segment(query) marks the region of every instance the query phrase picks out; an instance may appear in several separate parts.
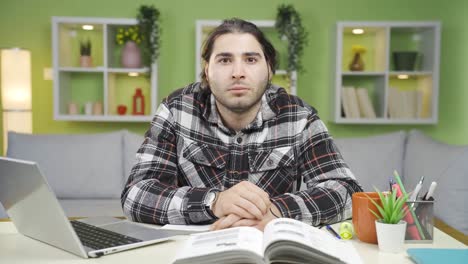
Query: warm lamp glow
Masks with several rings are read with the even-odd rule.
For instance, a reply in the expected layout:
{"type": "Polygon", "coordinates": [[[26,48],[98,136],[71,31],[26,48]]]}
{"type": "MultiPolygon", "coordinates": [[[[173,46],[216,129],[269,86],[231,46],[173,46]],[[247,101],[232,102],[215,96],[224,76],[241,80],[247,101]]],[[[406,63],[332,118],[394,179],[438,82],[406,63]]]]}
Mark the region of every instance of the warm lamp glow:
{"type": "Polygon", "coordinates": [[[93,25],[83,25],[82,28],[84,30],[93,30],[94,29],[93,25]]]}
{"type": "Polygon", "coordinates": [[[355,34],[363,34],[364,33],[364,29],[358,28],[356,28],[352,30],[352,33],[355,34]]]}
{"type": "Polygon", "coordinates": [[[405,74],[401,74],[396,77],[399,79],[409,79],[409,76],[405,74]]]}
{"type": "Polygon", "coordinates": [[[16,49],[5,49],[1,51],[1,79],[2,101],[3,110],[31,110],[31,63],[30,52],[26,50],[16,49]]]}
{"type": "Polygon", "coordinates": [[[1,94],[2,98],[3,126],[3,133],[4,131],[3,142],[4,150],[6,150],[8,141],[7,139],[8,131],[13,131],[23,133],[31,133],[32,131],[31,93],[31,58],[30,51],[15,48],[13,49],[2,49],[0,53],[1,94]]]}

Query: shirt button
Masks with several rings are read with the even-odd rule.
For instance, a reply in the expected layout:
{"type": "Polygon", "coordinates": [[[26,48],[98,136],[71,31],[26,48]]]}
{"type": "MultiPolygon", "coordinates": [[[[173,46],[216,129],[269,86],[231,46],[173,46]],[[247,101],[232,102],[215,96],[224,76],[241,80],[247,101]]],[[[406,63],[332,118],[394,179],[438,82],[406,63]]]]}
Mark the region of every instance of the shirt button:
{"type": "Polygon", "coordinates": [[[271,167],[272,165],[273,167],[273,160],[269,159],[267,162],[267,166],[271,167]]]}
{"type": "Polygon", "coordinates": [[[240,143],[238,144],[242,143],[242,138],[240,137],[238,137],[236,141],[238,142],[236,143],[240,143]]]}

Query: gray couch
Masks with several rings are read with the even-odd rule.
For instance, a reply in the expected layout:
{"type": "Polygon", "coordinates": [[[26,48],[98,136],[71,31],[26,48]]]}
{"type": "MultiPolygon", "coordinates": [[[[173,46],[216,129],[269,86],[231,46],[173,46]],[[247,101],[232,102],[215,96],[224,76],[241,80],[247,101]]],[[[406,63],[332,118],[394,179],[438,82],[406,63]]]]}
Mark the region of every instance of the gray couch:
{"type": "MultiPolygon", "coordinates": [[[[10,157],[37,161],[68,216],[94,216],[98,215],[123,216],[119,199],[121,191],[132,166],[136,152],[143,140],[142,136],[125,131],[111,133],[80,135],[28,135],[9,132],[9,146],[7,154],[10,157]]],[[[366,191],[373,191],[373,185],[382,190],[388,189],[388,180],[396,169],[402,175],[406,188],[412,190],[422,175],[426,176],[422,191],[425,192],[432,181],[437,181],[438,185],[435,195],[435,216],[463,233],[468,235],[468,207],[464,206],[464,201],[468,200],[468,178],[464,176],[468,173],[468,146],[454,146],[438,142],[415,130],[408,133],[402,131],[364,138],[340,138],[335,140],[344,158],[366,191]]],[[[0,207],[0,218],[6,216],[0,207]]]]}
{"type": "MultiPolygon", "coordinates": [[[[7,156],[13,158],[35,161],[39,164],[39,167],[58,198],[66,214],[71,217],[84,216],[97,216],[101,215],[114,216],[123,216],[120,201],[120,195],[135,159],[135,154],[143,140],[142,136],[123,130],[110,133],[70,135],[32,135],[9,132],[7,156]]],[[[7,217],[0,203],[0,218],[7,217]]]]}

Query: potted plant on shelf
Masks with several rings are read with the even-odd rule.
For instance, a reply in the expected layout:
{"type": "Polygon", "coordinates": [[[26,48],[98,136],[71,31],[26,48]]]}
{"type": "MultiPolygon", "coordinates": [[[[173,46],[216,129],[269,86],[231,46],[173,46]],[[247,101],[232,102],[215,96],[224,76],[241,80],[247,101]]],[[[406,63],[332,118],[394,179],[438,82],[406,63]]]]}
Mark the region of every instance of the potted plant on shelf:
{"type": "Polygon", "coordinates": [[[377,217],[376,224],[377,237],[379,249],[386,252],[400,252],[403,248],[407,223],[401,219],[409,212],[406,206],[404,206],[409,196],[405,195],[397,196],[397,192],[396,188],[393,188],[391,193],[384,193],[375,188],[381,200],[381,205],[371,199],[370,200],[377,208],[378,212],[368,209],[377,217]]]}
{"type": "Polygon", "coordinates": [[[364,46],[360,45],[353,45],[352,48],[353,59],[349,65],[349,70],[354,71],[363,71],[364,69],[364,62],[361,55],[365,53],[367,49],[364,46]]]}
{"type": "Polygon", "coordinates": [[[83,67],[92,67],[91,47],[91,43],[90,40],[85,40],[87,41],[81,41],[80,44],[80,66],[83,67]]]}
{"type": "Polygon", "coordinates": [[[121,63],[122,67],[127,68],[141,68],[141,53],[139,45],[142,40],[140,32],[138,26],[131,26],[129,27],[124,27],[118,28],[115,40],[118,45],[123,45],[121,53],[121,63]]]}
{"type": "Polygon", "coordinates": [[[152,5],[142,5],[138,10],[137,16],[138,26],[142,36],[142,48],[145,62],[144,60],[145,65],[150,65],[156,62],[159,55],[160,42],[160,38],[161,30],[159,20],[160,14],[159,10],[152,5]]]}
{"type": "Polygon", "coordinates": [[[285,4],[279,6],[277,10],[277,14],[275,23],[275,27],[279,33],[282,40],[288,40],[288,60],[287,71],[290,72],[298,70],[298,71],[302,70],[302,67],[300,59],[302,55],[304,47],[307,45],[307,40],[308,34],[302,24],[301,18],[299,14],[292,5],[283,5],[285,4]]]}

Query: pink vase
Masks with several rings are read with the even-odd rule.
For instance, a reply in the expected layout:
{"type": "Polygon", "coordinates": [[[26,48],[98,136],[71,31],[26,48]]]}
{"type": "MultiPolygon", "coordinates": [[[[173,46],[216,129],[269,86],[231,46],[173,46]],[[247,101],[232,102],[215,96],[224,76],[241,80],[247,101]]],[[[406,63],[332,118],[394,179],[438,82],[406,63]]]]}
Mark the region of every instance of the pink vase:
{"type": "Polygon", "coordinates": [[[127,41],[124,46],[122,50],[121,57],[121,63],[122,67],[129,68],[140,68],[141,66],[141,54],[140,49],[136,43],[132,41],[127,41]]]}

